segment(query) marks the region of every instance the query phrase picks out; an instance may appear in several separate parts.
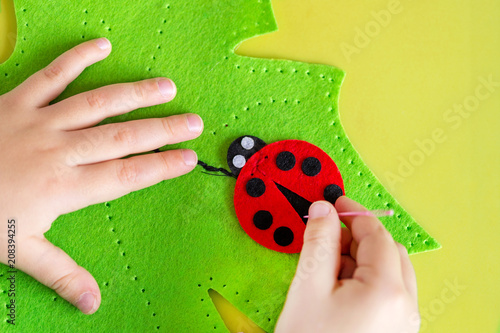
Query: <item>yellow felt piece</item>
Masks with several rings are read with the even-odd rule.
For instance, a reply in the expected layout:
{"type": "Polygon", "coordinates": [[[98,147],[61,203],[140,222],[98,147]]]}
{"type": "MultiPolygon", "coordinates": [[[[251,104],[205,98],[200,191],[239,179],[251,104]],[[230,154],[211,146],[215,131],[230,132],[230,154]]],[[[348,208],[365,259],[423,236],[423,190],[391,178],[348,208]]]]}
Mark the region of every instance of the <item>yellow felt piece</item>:
{"type": "Polygon", "coordinates": [[[16,39],[16,33],[17,29],[16,25],[16,21],[14,13],[14,8],[12,0],[0,0],[0,63],[4,62],[11,54],[14,48],[16,39]]]}
{"type": "Polygon", "coordinates": [[[254,323],[245,315],[214,289],[210,289],[208,292],[211,299],[214,303],[226,326],[230,332],[234,332],[236,333],[240,332],[251,333],[262,333],[266,332],[263,330],[254,323]]]}

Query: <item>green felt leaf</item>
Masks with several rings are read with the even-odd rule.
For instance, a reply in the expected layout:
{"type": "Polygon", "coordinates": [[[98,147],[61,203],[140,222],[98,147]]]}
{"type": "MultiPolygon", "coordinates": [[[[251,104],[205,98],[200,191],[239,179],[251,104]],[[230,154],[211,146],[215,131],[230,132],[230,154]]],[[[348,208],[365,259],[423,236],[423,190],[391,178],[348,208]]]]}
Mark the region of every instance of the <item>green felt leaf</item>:
{"type": "MultiPolygon", "coordinates": [[[[393,208],[396,215],[382,220],[394,237],[413,253],[435,249],[441,246],[418,225],[384,188],[365,165],[351,145],[339,122],[338,101],[344,72],[333,67],[280,60],[256,59],[235,55],[234,49],[240,41],[278,29],[269,0],[171,1],[68,1],[16,0],[18,40],[13,56],[0,67],[0,93],[7,92],[66,50],[85,40],[105,36],[113,42],[113,51],[110,57],[86,70],[63,94],[63,98],[108,84],[133,81],[158,76],[168,76],[176,82],[179,94],[172,103],[139,110],[105,121],[113,122],[191,112],[199,113],[205,121],[205,132],[198,140],[167,148],[187,147],[197,150],[200,159],[214,166],[226,168],[226,150],[235,138],[247,134],[258,136],[268,143],[286,139],[306,140],[322,148],[335,160],[343,176],[347,195],[372,209],[393,208]]],[[[145,332],[149,331],[182,332],[205,332],[226,329],[209,298],[206,290],[213,288],[265,329],[271,332],[281,310],[289,283],[294,273],[298,256],[273,252],[254,242],[240,227],[233,209],[234,178],[208,176],[198,168],[190,174],[129,195],[109,203],[96,205],[59,218],[46,236],[95,276],[102,290],[102,306],[95,315],[85,316],[50,290],[24,274],[18,273],[17,289],[17,330],[24,332],[145,332]]],[[[7,266],[2,266],[0,285],[6,291],[7,266]]],[[[2,332],[12,330],[12,325],[0,323],[2,332]]],[[[2,293],[0,305],[8,302],[7,293],[2,293]]],[[[7,318],[4,310],[0,318],[7,318]]]]}

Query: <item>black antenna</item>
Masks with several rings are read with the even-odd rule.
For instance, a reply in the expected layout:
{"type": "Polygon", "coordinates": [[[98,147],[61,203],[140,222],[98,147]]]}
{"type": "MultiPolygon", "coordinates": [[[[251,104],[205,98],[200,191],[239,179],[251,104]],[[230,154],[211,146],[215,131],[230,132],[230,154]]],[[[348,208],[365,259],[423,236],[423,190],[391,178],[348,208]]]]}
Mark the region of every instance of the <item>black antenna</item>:
{"type": "MultiPolygon", "coordinates": [[[[218,168],[211,166],[210,166],[202,161],[198,160],[198,164],[206,170],[210,172],[220,172],[224,174],[225,176],[232,177],[236,179],[238,177],[231,172],[223,168],[218,168]]],[[[217,176],[219,175],[212,174],[212,175],[217,176]]]]}
{"type": "MultiPolygon", "coordinates": [[[[205,173],[214,176],[223,176],[221,175],[212,174],[215,172],[221,172],[225,176],[231,177],[237,179],[237,176],[235,175],[231,172],[223,168],[218,168],[211,166],[210,166],[202,161],[198,160],[198,162],[197,164],[204,168],[206,170],[212,173],[205,173]]],[[[159,150],[161,149],[156,149],[152,151],[156,153],[162,152],[159,150]]]]}

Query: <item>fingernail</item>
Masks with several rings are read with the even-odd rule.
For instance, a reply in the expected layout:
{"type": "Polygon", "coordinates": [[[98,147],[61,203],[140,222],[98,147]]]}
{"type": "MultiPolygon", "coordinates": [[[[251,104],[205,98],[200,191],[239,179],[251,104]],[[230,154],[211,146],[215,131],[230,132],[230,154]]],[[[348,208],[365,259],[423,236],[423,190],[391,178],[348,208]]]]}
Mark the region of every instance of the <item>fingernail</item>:
{"type": "Polygon", "coordinates": [[[158,81],[159,90],[161,94],[165,97],[172,98],[176,93],[176,89],[175,85],[172,80],[167,79],[163,79],[158,81]]]}
{"type": "Polygon", "coordinates": [[[109,40],[106,38],[100,38],[95,41],[98,47],[103,50],[108,49],[110,46],[111,45],[109,40]]]}
{"type": "Polygon", "coordinates": [[[324,217],[330,214],[331,212],[331,206],[324,202],[315,202],[310,206],[309,211],[309,219],[324,217]]]}
{"type": "Polygon", "coordinates": [[[203,125],[202,119],[197,115],[192,114],[188,114],[190,115],[187,115],[188,128],[190,132],[194,132],[196,133],[201,132],[203,125]]]}
{"type": "Polygon", "coordinates": [[[185,149],[186,150],[182,150],[182,153],[184,161],[187,166],[193,166],[197,164],[197,155],[194,151],[185,149]]]}
{"type": "Polygon", "coordinates": [[[93,311],[97,301],[95,297],[92,293],[88,292],[82,294],[76,304],[77,308],[81,311],[86,314],[91,312],[93,311]]]}

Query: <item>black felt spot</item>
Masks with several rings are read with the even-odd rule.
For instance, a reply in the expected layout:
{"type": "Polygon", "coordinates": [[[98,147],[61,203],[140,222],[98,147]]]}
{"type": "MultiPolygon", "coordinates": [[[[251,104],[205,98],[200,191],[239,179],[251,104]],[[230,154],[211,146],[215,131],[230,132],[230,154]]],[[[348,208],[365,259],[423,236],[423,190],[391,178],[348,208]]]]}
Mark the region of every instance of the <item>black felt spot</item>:
{"type": "Polygon", "coordinates": [[[302,166],[302,172],[308,176],[315,176],[320,173],[322,167],[320,161],[316,158],[312,157],[308,157],[303,161],[302,166]]]}
{"type": "Polygon", "coordinates": [[[276,158],[276,164],[279,169],[283,171],[287,171],[292,170],[296,163],[295,155],[294,157],[293,153],[286,151],[282,151],[284,152],[279,153],[276,158]]]}
{"type": "Polygon", "coordinates": [[[247,161],[258,151],[267,145],[264,141],[254,136],[246,135],[235,139],[231,144],[228,149],[227,158],[227,162],[230,169],[232,173],[237,177],[242,169],[234,166],[233,162],[233,158],[237,155],[242,155],[245,159],[247,161]],[[248,150],[242,147],[242,139],[248,137],[254,140],[254,147],[248,150]]]}
{"type": "Polygon", "coordinates": [[[272,215],[269,211],[261,210],[254,215],[253,220],[254,224],[258,229],[262,230],[266,230],[270,228],[273,222],[273,217],[272,215]]]}
{"type": "Polygon", "coordinates": [[[294,236],[294,235],[291,229],[287,227],[280,227],[275,230],[274,235],[274,241],[279,245],[284,247],[289,245],[293,242],[294,236]]]}
{"type": "Polygon", "coordinates": [[[325,199],[326,200],[333,204],[335,204],[336,200],[343,195],[343,192],[339,185],[333,184],[331,184],[326,187],[323,194],[325,199]]]}
{"type": "Polygon", "coordinates": [[[313,204],[294,192],[279,184],[275,183],[277,187],[280,191],[290,203],[294,209],[303,221],[305,223],[307,223],[307,218],[303,218],[308,214],[309,207],[313,204]]]}
{"type": "Polygon", "coordinates": [[[246,190],[249,195],[253,197],[259,197],[265,193],[266,187],[264,183],[261,179],[257,178],[252,178],[247,182],[246,186],[246,190]]]}

